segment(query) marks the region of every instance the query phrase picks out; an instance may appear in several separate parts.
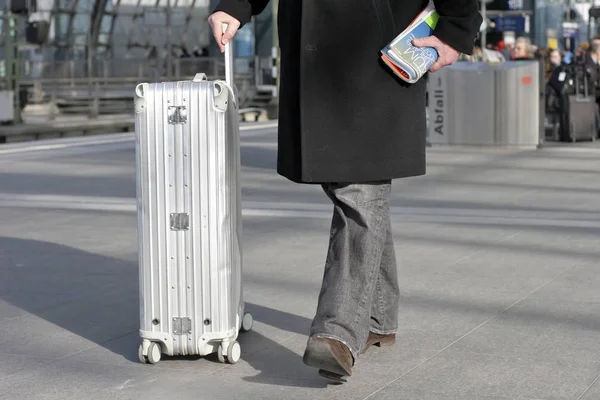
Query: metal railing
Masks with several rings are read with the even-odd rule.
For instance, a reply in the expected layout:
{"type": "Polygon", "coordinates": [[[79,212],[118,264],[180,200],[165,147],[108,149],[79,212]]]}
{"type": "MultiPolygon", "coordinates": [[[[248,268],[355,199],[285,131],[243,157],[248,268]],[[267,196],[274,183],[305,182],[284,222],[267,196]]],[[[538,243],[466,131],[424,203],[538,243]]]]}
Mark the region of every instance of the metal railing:
{"type": "MultiPolygon", "coordinates": [[[[157,79],[164,77],[177,79],[183,77],[192,76],[199,72],[205,73],[209,76],[224,77],[224,59],[220,57],[199,57],[197,58],[189,58],[173,59],[172,64],[172,76],[168,75],[168,61],[164,59],[143,59],[95,60],[88,64],[87,60],[49,61],[41,61],[21,60],[21,76],[23,80],[45,79],[107,78],[130,78],[157,79]]],[[[255,63],[264,64],[260,58],[256,58],[236,57],[236,72],[241,75],[252,75],[255,63]]]]}
{"type": "MultiPolygon", "coordinates": [[[[49,103],[58,106],[63,113],[85,113],[94,118],[100,113],[133,112],[133,99],[135,86],[141,82],[155,82],[191,79],[196,73],[203,72],[211,79],[225,78],[224,59],[221,57],[185,58],[173,60],[172,73],[170,77],[166,75],[167,67],[165,59],[107,60],[96,60],[90,64],[85,60],[53,61],[35,61],[21,60],[21,85],[28,88],[29,96],[29,103],[49,103]]],[[[257,58],[236,58],[235,81],[238,90],[240,107],[250,104],[257,87],[268,83],[267,67],[270,75],[270,61],[257,58]]]]}

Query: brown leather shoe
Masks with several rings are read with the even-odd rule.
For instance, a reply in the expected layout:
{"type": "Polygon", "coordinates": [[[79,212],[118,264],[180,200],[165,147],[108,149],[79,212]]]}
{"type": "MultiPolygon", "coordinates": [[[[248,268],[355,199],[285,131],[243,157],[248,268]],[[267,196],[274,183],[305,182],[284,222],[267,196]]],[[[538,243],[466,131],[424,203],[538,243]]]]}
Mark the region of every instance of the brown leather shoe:
{"type": "Polygon", "coordinates": [[[337,340],[328,338],[311,338],[308,343],[303,358],[304,363],[309,366],[314,367],[319,369],[319,374],[327,378],[340,382],[346,382],[344,376],[352,376],[352,368],[354,361],[352,354],[345,344],[337,340]]]}
{"type": "Polygon", "coordinates": [[[389,346],[395,344],[396,340],[396,334],[391,334],[383,335],[371,332],[369,334],[366,344],[360,354],[364,354],[370,347],[374,345],[379,347],[384,346],[389,346]]]}

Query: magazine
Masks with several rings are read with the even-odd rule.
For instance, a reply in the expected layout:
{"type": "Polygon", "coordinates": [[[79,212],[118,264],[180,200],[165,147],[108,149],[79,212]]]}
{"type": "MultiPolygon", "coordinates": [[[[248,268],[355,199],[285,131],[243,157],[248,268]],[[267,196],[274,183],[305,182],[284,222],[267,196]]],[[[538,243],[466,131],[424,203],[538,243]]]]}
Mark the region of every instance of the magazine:
{"type": "Polygon", "coordinates": [[[402,33],[381,50],[381,58],[391,69],[395,74],[408,83],[415,83],[422,77],[437,60],[438,54],[434,48],[428,47],[415,47],[412,43],[413,39],[432,36],[439,17],[431,0],[428,5],[402,33]]]}

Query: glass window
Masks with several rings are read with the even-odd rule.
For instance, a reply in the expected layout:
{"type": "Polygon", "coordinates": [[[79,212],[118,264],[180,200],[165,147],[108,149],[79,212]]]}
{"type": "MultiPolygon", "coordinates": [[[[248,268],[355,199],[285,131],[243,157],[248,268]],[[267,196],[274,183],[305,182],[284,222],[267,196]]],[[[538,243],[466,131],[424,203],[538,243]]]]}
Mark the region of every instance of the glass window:
{"type": "Polygon", "coordinates": [[[57,14],[54,21],[56,40],[60,42],[67,41],[68,37],[68,31],[69,16],[66,14],[57,14]]]}
{"type": "Polygon", "coordinates": [[[83,47],[87,45],[87,39],[88,39],[87,35],[83,34],[75,34],[73,38],[74,47],[81,46],[83,47]]]}
{"type": "Polygon", "coordinates": [[[128,44],[137,44],[135,45],[146,44],[147,40],[151,39],[152,34],[152,30],[150,28],[147,32],[141,25],[133,26],[130,32],[128,44]]]}
{"type": "Polygon", "coordinates": [[[126,43],[128,39],[130,31],[133,25],[133,20],[131,15],[119,14],[115,21],[115,25],[113,29],[113,42],[121,42],[126,43]]]}
{"type": "Polygon", "coordinates": [[[78,0],[76,10],[80,13],[90,13],[93,9],[93,1],[95,0],[78,0]]]}
{"type": "Polygon", "coordinates": [[[100,28],[100,32],[108,33],[110,30],[112,22],[112,16],[106,15],[104,16],[103,16],[100,28]]]}
{"type": "Polygon", "coordinates": [[[174,8],[172,9],[171,18],[171,23],[172,27],[184,28],[186,23],[186,18],[188,14],[187,10],[182,8],[174,8]]]}
{"type": "Polygon", "coordinates": [[[75,6],[75,0],[56,0],[56,5],[58,9],[63,10],[70,10],[74,8],[75,6]]]}
{"type": "Polygon", "coordinates": [[[143,24],[148,27],[153,26],[151,27],[158,26],[164,26],[166,23],[166,11],[164,8],[144,7],[143,12],[143,24]]]}
{"type": "Polygon", "coordinates": [[[73,33],[78,34],[84,34],[84,35],[88,33],[90,26],[90,15],[88,14],[76,14],[74,19],[73,28],[73,33]]]}

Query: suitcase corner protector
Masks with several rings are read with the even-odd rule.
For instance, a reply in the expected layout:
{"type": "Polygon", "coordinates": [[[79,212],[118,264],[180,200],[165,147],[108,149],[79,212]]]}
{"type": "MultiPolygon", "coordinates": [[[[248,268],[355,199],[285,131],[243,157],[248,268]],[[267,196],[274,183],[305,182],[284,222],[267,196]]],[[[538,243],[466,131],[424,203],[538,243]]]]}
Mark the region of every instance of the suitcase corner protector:
{"type": "Polygon", "coordinates": [[[148,88],[148,83],[140,83],[136,86],[135,91],[135,93],[137,97],[142,98],[144,98],[148,88]]]}

